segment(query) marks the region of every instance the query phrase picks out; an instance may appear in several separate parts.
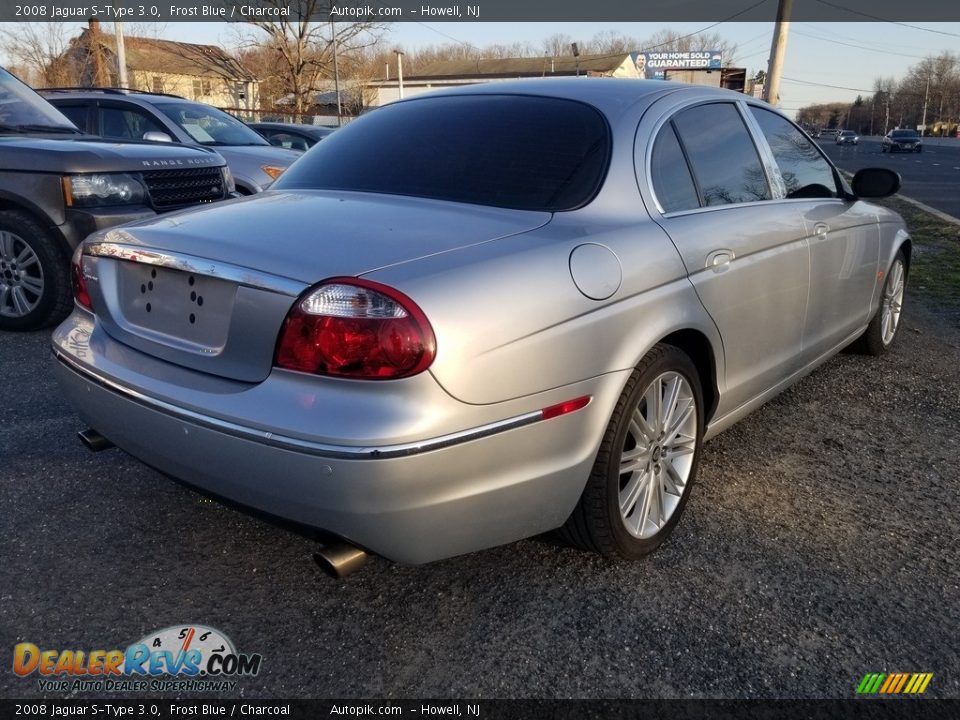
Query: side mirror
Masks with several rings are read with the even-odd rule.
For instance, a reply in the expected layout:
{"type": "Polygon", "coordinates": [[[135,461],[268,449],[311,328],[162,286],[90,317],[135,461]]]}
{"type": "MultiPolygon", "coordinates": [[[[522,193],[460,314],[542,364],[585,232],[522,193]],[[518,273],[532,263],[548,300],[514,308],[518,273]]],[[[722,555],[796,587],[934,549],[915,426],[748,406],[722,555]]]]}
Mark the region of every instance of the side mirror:
{"type": "Polygon", "coordinates": [[[152,130],[144,133],[142,139],[155,142],[173,142],[173,138],[165,132],[152,130]]]}
{"type": "Polygon", "coordinates": [[[885,168],[863,168],[855,174],[851,183],[851,187],[855,195],[862,198],[881,198],[895,194],[901,188],[901,178],[899,173],[885,168]]]}

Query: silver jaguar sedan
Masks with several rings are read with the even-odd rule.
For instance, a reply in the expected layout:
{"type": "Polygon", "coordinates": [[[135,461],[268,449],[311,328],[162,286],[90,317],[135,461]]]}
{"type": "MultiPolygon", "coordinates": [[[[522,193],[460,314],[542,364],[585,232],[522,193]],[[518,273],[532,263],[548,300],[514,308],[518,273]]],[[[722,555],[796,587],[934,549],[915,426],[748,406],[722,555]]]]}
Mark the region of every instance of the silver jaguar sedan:
{"type": "Polygon", "coordinates": [[[94,448],[114,444],[151,466],[221,498],[324,531],[355,558],[368,551],[411,564],[431,561],[558,529],[576,547],[633,559],[655,550],[675,528],[690,495],[704,443],[851,343],[875,356],[896,340],[912,246],[900,216],[862,200],[896,193],[901,179],[889,169],[862,169],[848,184],[798,126],[762,102],[733,92],[655,81],[582,78],[494,83],[429,94],[389,105],[338,130],[295,164],[264,194],[96,233],[73,257],[76,309],[52,337],[59,380],[89,429],[84,436],[94,448]]]}

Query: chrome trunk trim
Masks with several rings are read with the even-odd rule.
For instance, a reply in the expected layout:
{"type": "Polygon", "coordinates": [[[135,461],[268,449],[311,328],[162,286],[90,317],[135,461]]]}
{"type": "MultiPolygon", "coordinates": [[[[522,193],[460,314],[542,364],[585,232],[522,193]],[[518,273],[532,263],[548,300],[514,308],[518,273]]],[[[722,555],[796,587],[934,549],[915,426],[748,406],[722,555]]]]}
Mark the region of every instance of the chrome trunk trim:
{"type": "MultiPolygon", "coordinates": [[[[299,296],[309,285],[290,278],[270,274],[249,268],[181,253],[175,253],[151,249],[134,244],[106,240],[88,243],[84,247],[83,253],[88,256],[111,258],[155,266],[222,279],[238,284],[294,297],[299,296]]],[[[111,231],[106,237],[121,235],[124,231],[111,231]]]]}

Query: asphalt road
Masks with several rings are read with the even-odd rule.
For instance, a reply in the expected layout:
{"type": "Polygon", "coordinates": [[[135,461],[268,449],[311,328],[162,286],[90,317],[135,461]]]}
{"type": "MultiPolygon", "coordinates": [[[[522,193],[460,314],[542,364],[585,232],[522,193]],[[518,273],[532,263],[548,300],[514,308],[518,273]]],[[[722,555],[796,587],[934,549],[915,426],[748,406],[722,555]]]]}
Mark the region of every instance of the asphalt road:
{"type": "Polygon", "coordinates": [[[935,208],[954,217],[960,218],[960,139],[925,139],[923,152],[881,153],[879,137],[861,138],[858,146],[845,145],[837,146],[834,140],[820,139],[820,145],[835,164],[842,169],[853,173],[865,167],[887,167],[900,173],[903,180],[901,194],[935,208]]]}
{"type": "Polygon", "coordinates": [[[226,697],[558,698],[635,697],[850,697],[866,672],[934,672],[928,696],[960,698],[960,659],[956,631],[960,608],[960,439],[960,329],[915,308],[893,353],[883,360],[841,355],[707,446],[691,501],[672,539],[645,562],[610,562],[540,538],[415,568],[376,559],[345,581],[330,580],[311,563],[314,541],[217,504],[149,469],[116,449],[92,455],[73,436],[82,423],[59,395],[52,376],[47,333],[0,334],[0,649],[0,698],[39,696],[36,675],[22,679],[11,672],[12,647],[27,641],[46,649],[121,649],[156,629],[187,623],[204,623],[225,632],[242,652],[263,654],[263,668],[226,697]]]}

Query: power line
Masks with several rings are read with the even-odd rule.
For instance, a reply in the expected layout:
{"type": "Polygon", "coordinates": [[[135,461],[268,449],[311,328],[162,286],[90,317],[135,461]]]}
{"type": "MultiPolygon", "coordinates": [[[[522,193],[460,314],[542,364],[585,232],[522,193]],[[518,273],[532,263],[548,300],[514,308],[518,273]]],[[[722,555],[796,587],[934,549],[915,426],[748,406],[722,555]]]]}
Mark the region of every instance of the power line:
{"type": "Polygon", "coordinates": [[[860,92],[874,93],[876,90],[868,89],[856,88],[819,83],[783,77],[783,80],[790,82],[819,87],[822,87],[860,92]]]}
{"type": "Polygon", "coordinates": [[[928,28],[903,22],[890,20],[882,17],[856,10],[824,0],[816,0],[817,2],[830,7],[875,20],[923,31],[947,36],[960,37],[960,34],[928,28]]]}
{"type": "Polygon", "coordinates": [[[825,42],[851,47],[857,49],[890,55],[910,58],[915,59],[926,59],[927,56],[919,56],[895,52],[888,50],[868,47],[845,42],[829,38],[826,38],[803,32],[798,30],[794,30],[795,34],[825,42]]]}
{"type": "MultiPolygon", "coordinates": [[[[824,33],[830,36],[851,42],[877,46],[877,43],[870,43],[859,38],[838,33],[824,26],[828,23],[818,22],[797,22],[796,25],[803,26],[811,31],[820,33],[824,33]]],[[[885,42],[881,45],[887,47],[891,47],[913,51],[924,51],[928,50],[928,46],[922,47],[910,44],[885,42]]]]}
{"type": "Polygon", "coordinates": [[[692,33],[678,37],[666,42],[645,49],[651,50],[671,44],[684,39],[698,35],[720,25],[730,21],[768,2],[770,0],[760,0],[760,1],[722,20],[692,33]]]}
{"type": "Polygon", "coordinates": [[[473,44],[459,39],[435,28],[426,23],[417,21],[416,24],[420,25],[459,44],[467,46],[482,53],[482,49],[473,44]]]}

